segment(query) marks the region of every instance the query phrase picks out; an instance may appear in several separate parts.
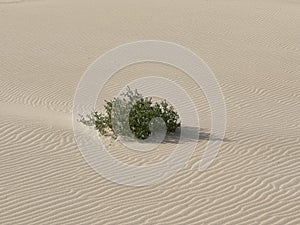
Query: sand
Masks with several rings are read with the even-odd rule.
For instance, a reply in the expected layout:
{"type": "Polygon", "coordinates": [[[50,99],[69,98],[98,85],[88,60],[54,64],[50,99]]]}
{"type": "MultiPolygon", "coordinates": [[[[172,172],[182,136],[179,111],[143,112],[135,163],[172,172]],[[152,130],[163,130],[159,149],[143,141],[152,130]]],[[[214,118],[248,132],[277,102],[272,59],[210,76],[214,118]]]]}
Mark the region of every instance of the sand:
{"type": "MultiPolygon", "coordinates": [[[[239,1],[235,0],[141,1],[92,1],[40,0],[16,1],[0,0],[0,184],[0,224],[300,224],[300,131],[300,2],[291,0],[239,1]],[[226,137],[213,164],[204,172],[198,172],[199,161],[207,142],[206,138],[199,138],[195,153],[186,167],[173,177],[161,183],[143,187],[126,186],[111,182],[98,174],[86,163],[75,142],[72,125],[72,104],[77,84],[87,67],[99,56],[118,45],[145,39],[152,39],[174,42],[189,48],[203,59],[214,72],[224,95],[227,111],[226,137]]],[[[210,129],[210,110],[203,94],[197,85],[181,72],[170,67],[147,63],[131,66],[117,73],[105,87],[99,98],[99,107],[105,99],[113,97],[128,82],[142,76],[154,74],[169,77],[184,87],[196,104],[204,137],[210,129]]],[[[162,145],[162,149],[144,154],[123,150],[118,143],[112,143],[111,153],[118,159],[137,165],[149,164],[163,159],[170,153],[176,144],[168,143],[162,145]]]]}

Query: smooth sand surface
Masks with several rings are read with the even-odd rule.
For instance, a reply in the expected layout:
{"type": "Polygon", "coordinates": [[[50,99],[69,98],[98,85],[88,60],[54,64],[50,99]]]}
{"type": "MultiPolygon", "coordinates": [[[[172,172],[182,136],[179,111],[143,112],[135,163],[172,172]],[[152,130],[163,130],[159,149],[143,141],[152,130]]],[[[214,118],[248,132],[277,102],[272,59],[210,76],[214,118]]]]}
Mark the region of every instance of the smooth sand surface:
{"type": "MultiPolygon", "coordinates": [[[[296,224],[300,224],[300,26],[300,2],[295,0],[240,1],[236,0],[140,1],[92,1],[40,0],[16,1],[0,0],[0,224],[296,224]],[[168,77],[183,86],[197,105],[203,131],[194,155],[188,165],[174,177],[160,184],[138,188],[116,184],[100,176],[84,160],[75,142],[72,127],[72,104],[77,84],[85,70],[97,57],[118,45],[144,39],[154,39],[174,42],[187,47],[200,56],[214,72],[223,91],[227,108],[227,121],[226,138],[223,142],[217,158],[205,173],[197,170],[203,149],[207,143],[206,136],[210,128],[210,114],[208,105],[199,87],[180,71],[170,67],[148,63],[131,66],[117,73],[105,88],[99,98],[100,106],[103,99],[111,98],[130,81],[142,76],[154,74],[168,77]]],[[[112,145],[111,151],[118,159],[137,165],[147,164],[161,160],[169,154],[176,144],[164,143],[160,149],[144,155],[124,150],[117,142],[112,145]]]]}

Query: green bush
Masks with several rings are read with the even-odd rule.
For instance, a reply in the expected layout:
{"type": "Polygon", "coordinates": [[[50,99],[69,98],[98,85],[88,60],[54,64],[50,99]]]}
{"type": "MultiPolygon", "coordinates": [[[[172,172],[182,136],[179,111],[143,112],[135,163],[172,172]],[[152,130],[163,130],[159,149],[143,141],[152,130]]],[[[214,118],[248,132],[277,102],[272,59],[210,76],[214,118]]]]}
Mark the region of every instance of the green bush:
{"type": "Polygon", "coordinates": [[[136,91],[138,90],[133,91],[128,87],[127,91],[121,95],[122,97],[115,98],[110,101],[105,101],[105,113],[93,112],[85,117],[81,115],[79,121],[88,126],[92,126],[99,131],[101,135],[111,135],[115,138],[119,136],[134,137],[141,139],[146,139],[153,133],[165,130],[168,133],[175,132],[176,128],[180,126],[179,117],[173,106],[171,106],[164,100],[160,102],[153,102],[152,98],[144,97],[136,91]]]}

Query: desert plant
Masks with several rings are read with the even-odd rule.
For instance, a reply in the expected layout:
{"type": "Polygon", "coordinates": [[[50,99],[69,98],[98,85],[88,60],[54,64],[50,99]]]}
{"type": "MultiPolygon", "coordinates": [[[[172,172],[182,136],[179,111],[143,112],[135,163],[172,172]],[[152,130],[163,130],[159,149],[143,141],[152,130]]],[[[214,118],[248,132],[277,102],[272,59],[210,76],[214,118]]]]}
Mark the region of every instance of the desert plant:
{"type": "Polygon", "coordinates": [[[88,126],[93,126],[102,135],[111,135],[115,138],[119,136],[133,137],[133,136],[139,139],[146,139],[152,134],[150,133],[166,129],[166,133],[175,132],[176,128],[180,126],[179,116],[174,107],[168,104],[166,100],[159,102],[153,102],[152,98],[144,97],[136,91],[138,90],[133,91],[128,87],[126,92],[121,95],[122,97],[115,98],[110,101],[105,101],[105,113],[100,113],[95,111],[85,117],[81,115],[79,121],[88,126]]]}

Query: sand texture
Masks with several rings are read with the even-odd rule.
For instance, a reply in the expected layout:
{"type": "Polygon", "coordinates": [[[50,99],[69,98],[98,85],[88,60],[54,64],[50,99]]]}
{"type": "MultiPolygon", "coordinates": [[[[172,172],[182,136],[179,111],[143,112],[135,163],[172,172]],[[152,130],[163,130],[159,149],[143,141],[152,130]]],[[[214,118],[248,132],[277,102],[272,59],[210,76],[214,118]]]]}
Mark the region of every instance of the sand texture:
{"type": "MultiPolygon", "coordinates": [[[[0,0],[0,225],[19,224],[202,224],[206,225],[241,224],[300,224],[300,38],[300,2],[295,0],[191,0],[183,1],[137,0],[129,1],[29,0],[20,1],[0,0]],[[195,152],[188,165],[172,178],[160,184],[142,187],[124,186],[107,180],[94,171],[85,161],[75,142],[72,124],[72,104],[77,85],[86,68],[101,55],[118,45],[143,39],[163,40],[177,43],[190,49],[201,57],[214,72],[224,95],[227,111],[226,137],[214,162],[205,172],[199,172],[198,167],[211,127],[209,105],[199,87],[182,72],[169,66],[152,63],[133,65],[118,72],[106,85],[99,97],[99,107],[104,99],[111,98],[129,82],[147,75],[160,75],[173,80],[182,86],[194,101],[198,111],[202,129],[195,152]]],[[[111,154],[129,164],[144,165],[159,161],[168,156],[176,144],[171,142],[162,144],[160,149],[144,154],[125,150],[117,141],[111,144],[111,154]]]]}

